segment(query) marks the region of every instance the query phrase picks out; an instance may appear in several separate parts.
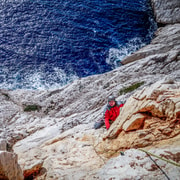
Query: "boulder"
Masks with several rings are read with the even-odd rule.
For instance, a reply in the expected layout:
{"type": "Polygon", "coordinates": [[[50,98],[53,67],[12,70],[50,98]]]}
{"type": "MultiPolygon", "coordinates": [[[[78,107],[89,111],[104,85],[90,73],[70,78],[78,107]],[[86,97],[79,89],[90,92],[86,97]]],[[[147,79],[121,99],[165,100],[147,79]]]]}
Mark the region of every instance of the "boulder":
{"type": "Polygon", "coordinates": [[[20,167],[17,162],[17,158],[18,159],[16,154],[15,153],[11,153],[6,151],[0,151],[0,179],[5,180],[13,180],[17,179],[18,180],[22,180],[24,179],[22,171],[20,167]]]}

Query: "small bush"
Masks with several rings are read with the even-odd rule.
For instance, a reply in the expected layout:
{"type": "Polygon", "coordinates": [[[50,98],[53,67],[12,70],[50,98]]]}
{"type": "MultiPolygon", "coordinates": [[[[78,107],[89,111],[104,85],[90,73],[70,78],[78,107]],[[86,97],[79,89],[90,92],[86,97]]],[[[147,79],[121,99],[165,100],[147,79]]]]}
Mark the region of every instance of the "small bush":
{"type": "Polygon", "coordinates": [[[37,105],[27,105],[24,109],[25,112],[35,111],[39,111],[41,107],[37,105]]]}
{"type": "Polygon", "coordinates": [[[10,98],[8,94],[6,93],[2,93],[3,97],[4,95],[6,99],[9,100],[10,98]]]}
{"type": "Polygon", "coordinates": [[[144,84],[144,82],[139,82],[137,83],[132,85],[128,87],[126,87],[122,89],[119,91],[119,95],[125,94],[129,92],[131,92],[138,88],[144,84]]]}

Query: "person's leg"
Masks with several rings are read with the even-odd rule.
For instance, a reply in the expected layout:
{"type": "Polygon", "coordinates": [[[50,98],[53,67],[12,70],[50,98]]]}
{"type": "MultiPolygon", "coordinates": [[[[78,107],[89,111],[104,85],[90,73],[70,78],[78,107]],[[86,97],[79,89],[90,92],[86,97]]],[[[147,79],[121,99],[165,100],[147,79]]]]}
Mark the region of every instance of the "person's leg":
{"type": "Polygon", "coordinates": [[[101,119],[99,119],[96,123],[95,121],[94,128],[94,129],[98,129],[104,125],[105,123],[102,117],[101,119]]]}

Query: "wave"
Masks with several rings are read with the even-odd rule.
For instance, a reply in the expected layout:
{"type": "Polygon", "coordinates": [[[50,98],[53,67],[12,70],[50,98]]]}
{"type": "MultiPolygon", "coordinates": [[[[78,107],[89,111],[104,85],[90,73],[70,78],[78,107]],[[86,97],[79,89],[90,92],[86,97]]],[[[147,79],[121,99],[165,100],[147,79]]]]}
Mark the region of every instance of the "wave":
{"type": "Polygon", "coordinates": [[[152,38],[153,40],[154,33],[157,28],[157,24],[154,20],[150,6],[149,7],[149,17],[148,19],[150,23],[150,26],[145,37],[137,37],[130,39],[127,43],[123,44],[119,44],[119,47],[117,48],[110,48],[109,50],[108,57],[106,59],[106,63],[110,65],[113,69],[118,67],[122,65],[121,62],[126,56],[128,56],[134,52],[138,50],[148,44],[144,39],[149,39],[149,42],[152,38]]]}
{"type": "Polygon", "coordinates": [[[61,87],[75,80],[76,79],[79,77],[72,73],[68,74],[62,69],[61,69],[58,67],[52,67],[52,69],[49,73],[49,71],[45,71],[45,67],[43,67],[44,65],[40,66],[42,67],[36,68],[32,68],[22,69],[13,74],[14,75],[9,76],[8,73],[7,69],[5,68],[2,69],[3,72],[0,76],[0,81],[1,81],[0,85],[0,89],[23,89],[36,89],[40,90],[49,89],[56,89],[61,87]]]}
{"type": "Polygon", "coordinates": [[[125,57],[129,55],[133,52],[137,51],[140,48],[146,45],[146,43],[143,43],[141,39],[142,38],[134,38],[130,40],[129,41],[127,44],[123,46],[124,45],[119,45],[119,47],[117,48],[110,48],[109,50],[109,54],[107,58],[106,59],[106,63],[112,66],[113,68],[113,69],[118,67],[121,66],[121,60],[125,58],[125,57]]]}

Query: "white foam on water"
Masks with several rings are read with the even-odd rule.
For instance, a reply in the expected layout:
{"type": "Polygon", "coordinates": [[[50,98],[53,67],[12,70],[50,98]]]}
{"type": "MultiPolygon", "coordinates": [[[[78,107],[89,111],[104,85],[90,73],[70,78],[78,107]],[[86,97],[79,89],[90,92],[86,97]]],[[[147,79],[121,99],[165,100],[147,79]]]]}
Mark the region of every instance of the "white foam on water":
{"type": "Polygon", "coordinates": [[[23,77],[19,74],[22,72],[18,71],[10,77],[6,71],[6,75],[3,71],[3,75],[1,76],[0,89],[36,89],[40,90],[47,89],[56,89],[61,87],[73,81],[79,77],[72,73],[70,74],[65,74],[67,73],[63,70],[57,67],[53,68],[52,72],[44,72],[44,68],[42,67],[37,68],[39,69],[26,69],[24,73],[23,71],[23,77]]]}
{"type": "Polygon", "coordinates": [[[26,77],[25,82],[29,82],[28,83],[29,88],[34,89],[56,89],[61,87],[73,81],[78,78],[76,75],[72,74],[66,74],[65,71],[57,67],[55,67],[52,72],[44,73],[41,71],[35,72],[31,75],[32,74],[28,74],[26,77]]]}
{"type": "Polygon", "coordinates": [[[128,43],[123,46],[124,45],[121,45],[117,48],[110,48],[109,51],[108,57],[106,59],[106,63],[112,66],[112,68],[116,68],[120,66],[121,64],[121,60],[132,53],[133,52],[137,51],[140,48],[146,45],[146,43],[143,43],[141,39],[142,38],[134,38],[132,39],[128,42],[128,43]]]}
{"type": "MultiPolygon", "coordinates": [[[[118,67],[121,66],[121,60],[125,58],[125,57],[138,50],[148,44],[147,43],[146,41],[145,43],[143,39],[139,37],[136,37],[128,41],[128,43],[124,45],[120,44],[118,48],[110,48],[109,51],[108,57],[106,59],[106,63],[112,66],[113,69],[118,67]]],[[[153,39],[154,33],[157,29],[158,28],[157,24],[153,18],[153,17],[151,14],[149,17],[149,22],[150,20],[151,24],[148,30],[148,32],[146,38],[153,39]]]]}

